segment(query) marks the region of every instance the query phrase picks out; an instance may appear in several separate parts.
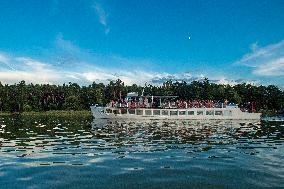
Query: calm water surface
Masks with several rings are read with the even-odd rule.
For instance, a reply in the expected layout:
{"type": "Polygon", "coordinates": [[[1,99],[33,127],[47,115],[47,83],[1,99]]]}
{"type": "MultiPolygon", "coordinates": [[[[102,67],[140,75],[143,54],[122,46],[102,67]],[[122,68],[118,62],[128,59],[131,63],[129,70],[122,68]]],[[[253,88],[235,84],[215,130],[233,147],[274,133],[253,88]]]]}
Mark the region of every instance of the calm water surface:
{"type": "Polygon", "coordinates": [[[90,120],[81,120],[77,118],[58,118],[34,116],[32,117],[0,117],[0,188],[262,188],[266,187],[279,188],[284,187],[284,123],[244,123],[217,121],[200,122],[196,121],[176,122],[108,122],[94,123],[90,120]]]}

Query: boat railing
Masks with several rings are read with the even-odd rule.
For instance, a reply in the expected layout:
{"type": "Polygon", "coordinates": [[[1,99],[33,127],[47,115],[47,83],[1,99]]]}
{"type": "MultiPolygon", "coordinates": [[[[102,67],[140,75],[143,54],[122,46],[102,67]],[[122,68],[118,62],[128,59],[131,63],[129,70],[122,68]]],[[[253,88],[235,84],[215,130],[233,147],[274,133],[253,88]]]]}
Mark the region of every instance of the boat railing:
{"type": "Polygon", "coordinates": [[[144,105],[137,104],[137,105],[119,104],[108,104],[107,107],[110,108],[128,108],[133,109],[137,108],[150,109],[184,109],[201,108],[238,108],[238,106],[236,105],[217,104],[212,105],[208,106],[204,105],[192,105],[188,106],[170,105],[171,106],[167,105],[156,106],[152,104],[144,105]]]}

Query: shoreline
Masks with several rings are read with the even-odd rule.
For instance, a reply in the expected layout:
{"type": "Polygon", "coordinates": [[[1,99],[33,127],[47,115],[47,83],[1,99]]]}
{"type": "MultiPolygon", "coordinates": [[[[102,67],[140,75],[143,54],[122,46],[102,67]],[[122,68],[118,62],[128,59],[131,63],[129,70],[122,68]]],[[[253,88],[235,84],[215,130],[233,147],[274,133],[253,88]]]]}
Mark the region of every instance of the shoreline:
{"type": "Polygon", "coordinates": [[[92,115],[90,110],[76,110],[78,111],[70,110],[50,110],[52,111],[47,111],[35,112],[37,111],[24,112],[18,113],[20,112],[15,113],[7,112],[0,112],[0,116],[46,116],[63,117],[68,117],[70,116],[75,117],[79,117],[92,118],[92,115]]]}

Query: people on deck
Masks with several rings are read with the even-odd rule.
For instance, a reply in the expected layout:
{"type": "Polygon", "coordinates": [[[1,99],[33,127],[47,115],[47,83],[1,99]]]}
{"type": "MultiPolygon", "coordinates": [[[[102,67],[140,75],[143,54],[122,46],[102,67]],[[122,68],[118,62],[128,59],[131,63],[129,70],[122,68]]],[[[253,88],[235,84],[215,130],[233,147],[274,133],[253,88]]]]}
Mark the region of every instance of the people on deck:
{"type": "Polygon", "coordinates": [[[136,99],[124,99],[112,100],[108,105],[109,107],[124,108],[165,108],[174,109],[172,108],[178,109],[201,108],[221,108],[225,107],[229,104],[227,100],[222,101],[224,102],[209,100],[192,100],[194,99],[188,100],[184,100],[180,99],[174,101],[166,100],[160,103],[161,102],[152,101],[151,98],[149,102],[148,98],[142,97],[144,98],[136,99]]]}

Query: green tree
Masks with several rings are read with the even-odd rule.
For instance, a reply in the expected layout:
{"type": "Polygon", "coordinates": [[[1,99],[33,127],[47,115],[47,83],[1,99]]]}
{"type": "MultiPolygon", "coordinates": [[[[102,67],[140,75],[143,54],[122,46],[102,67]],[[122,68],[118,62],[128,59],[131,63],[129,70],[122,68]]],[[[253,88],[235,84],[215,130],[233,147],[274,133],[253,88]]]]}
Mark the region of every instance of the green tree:
{"type": "Polygon", "coordinates": [[[81,110],[82,108],[80,98],[76,96],[72,95],[72,96],[67,97],[65,101],[64,106],[66,110],[81,110]]]}

